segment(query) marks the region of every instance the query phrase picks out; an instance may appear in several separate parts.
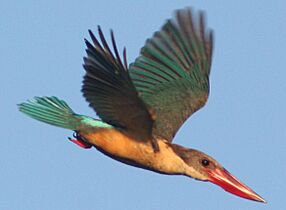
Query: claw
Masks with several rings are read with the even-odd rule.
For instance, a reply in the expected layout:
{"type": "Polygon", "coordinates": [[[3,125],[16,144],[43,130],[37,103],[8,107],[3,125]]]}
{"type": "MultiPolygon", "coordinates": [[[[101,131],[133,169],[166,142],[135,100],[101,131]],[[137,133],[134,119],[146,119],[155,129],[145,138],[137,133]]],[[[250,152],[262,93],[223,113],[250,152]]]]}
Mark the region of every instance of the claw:
{"type": "Polygon", "coordinates": [[[83,140],[74,139],[70,139],[72,138],[68,137],[69,140],[82,148],[87,149],[88,149],[92,147],[92,145],[82,141],[83,140]]]}
{"type": "Polygon", "coordinates": [[[81,137],[76,131],[74,134],[73,132],[73,137],[76,139],[73,139],[69,137],[68,138],[69,140],[82,148],[87,149],[91,148],[92,146],[92,145],[84,141],[81,137]]]}

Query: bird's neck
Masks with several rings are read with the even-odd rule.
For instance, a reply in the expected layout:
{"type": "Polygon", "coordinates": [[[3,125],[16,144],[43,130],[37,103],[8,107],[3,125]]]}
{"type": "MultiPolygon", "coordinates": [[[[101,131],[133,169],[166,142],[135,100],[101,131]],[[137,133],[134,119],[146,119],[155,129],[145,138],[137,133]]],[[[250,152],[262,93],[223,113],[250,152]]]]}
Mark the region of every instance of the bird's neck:
{"type": "MultiPolygon", "coordinates": [[[[197,152],[199,152],[198,150],[187,148],[177,144],[170,144],[170,146],[176,155],[185,163],[184,168],[184,175],[188,176],[189,177],[197,179],[203,181],[207,181],[206,176],[205,176],[197,169],[196,168],[196,159],[195,157],[197,152]]],[[[201,151],[200,154],[202,154],[201,151]]]]}

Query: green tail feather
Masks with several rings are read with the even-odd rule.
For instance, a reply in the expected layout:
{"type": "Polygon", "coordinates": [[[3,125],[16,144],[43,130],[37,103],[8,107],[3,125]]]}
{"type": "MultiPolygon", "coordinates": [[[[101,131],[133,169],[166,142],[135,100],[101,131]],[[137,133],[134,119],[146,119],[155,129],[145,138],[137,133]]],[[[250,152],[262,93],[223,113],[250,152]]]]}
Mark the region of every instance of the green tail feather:
{"type": "Polygon", "coordinates": [[[56,97],[52,96],[53,97],[36,97],[32,100],[19,104],[18,105],[20,111],[29,116],[37,120],[56,126],[64,128],[73,130],[77,130],[77,129],[82,123],[83,116],[75,114],[71,108],[69,107],[65,101],[61,100],[56,97]]]}

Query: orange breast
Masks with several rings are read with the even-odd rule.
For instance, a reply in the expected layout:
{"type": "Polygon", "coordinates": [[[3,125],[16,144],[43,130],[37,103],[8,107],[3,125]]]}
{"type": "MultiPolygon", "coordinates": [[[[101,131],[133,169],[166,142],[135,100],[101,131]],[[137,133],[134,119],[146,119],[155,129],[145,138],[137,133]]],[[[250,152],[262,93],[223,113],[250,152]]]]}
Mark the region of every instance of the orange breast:
{"type": "Polygon", "coordinates": [[[184,163],[173,151],[167,143],[163,140],[158,139],[158,142],[160,150],[159,152],[154,152],[150,142],[144,142],[132,139],[133,138],[115,129],[100,128],[88,133],[80,133],[88,142],[94,145],[110,155],[130,160],[135,163],[146,168],[160,172],[165,173],[172,174],[176,173],[181,173],[184,167],[184,163]]]}
{"type": "Polygon", "coordinates": [[[153,150],[149,142],[142,142],[135,140],[119,131],[115,129],[100,128],[95,130],[94,132],[86,133],[80,133],[84,138],[88,140],[88,142],[98,147],[108,153],[115,156],[122,158],[126,158],[134,160],[140,163],[146,162],[148,164],[146,159],[147,157],[150,159],[148,154],[153,153],[153,150]]]}

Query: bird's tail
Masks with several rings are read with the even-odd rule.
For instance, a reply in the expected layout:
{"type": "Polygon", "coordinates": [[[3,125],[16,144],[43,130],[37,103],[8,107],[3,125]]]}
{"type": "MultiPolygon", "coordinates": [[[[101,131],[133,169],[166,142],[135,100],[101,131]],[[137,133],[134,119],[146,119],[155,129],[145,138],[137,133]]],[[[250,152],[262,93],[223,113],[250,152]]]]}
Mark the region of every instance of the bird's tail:
{"type": "Polygon", "coordinates": [[[53,97],[36,97],[33,99],[23,103],[19,104],[18,105],[20,111],[29,116],[37,120],[56,126],[72,130],[77,130],[77,129],[81,124],[82,117],[79,115],[75,114],[71,108],[69,107],[65,101],[61,100],[56,97],[52,96],[53,97]]]}

